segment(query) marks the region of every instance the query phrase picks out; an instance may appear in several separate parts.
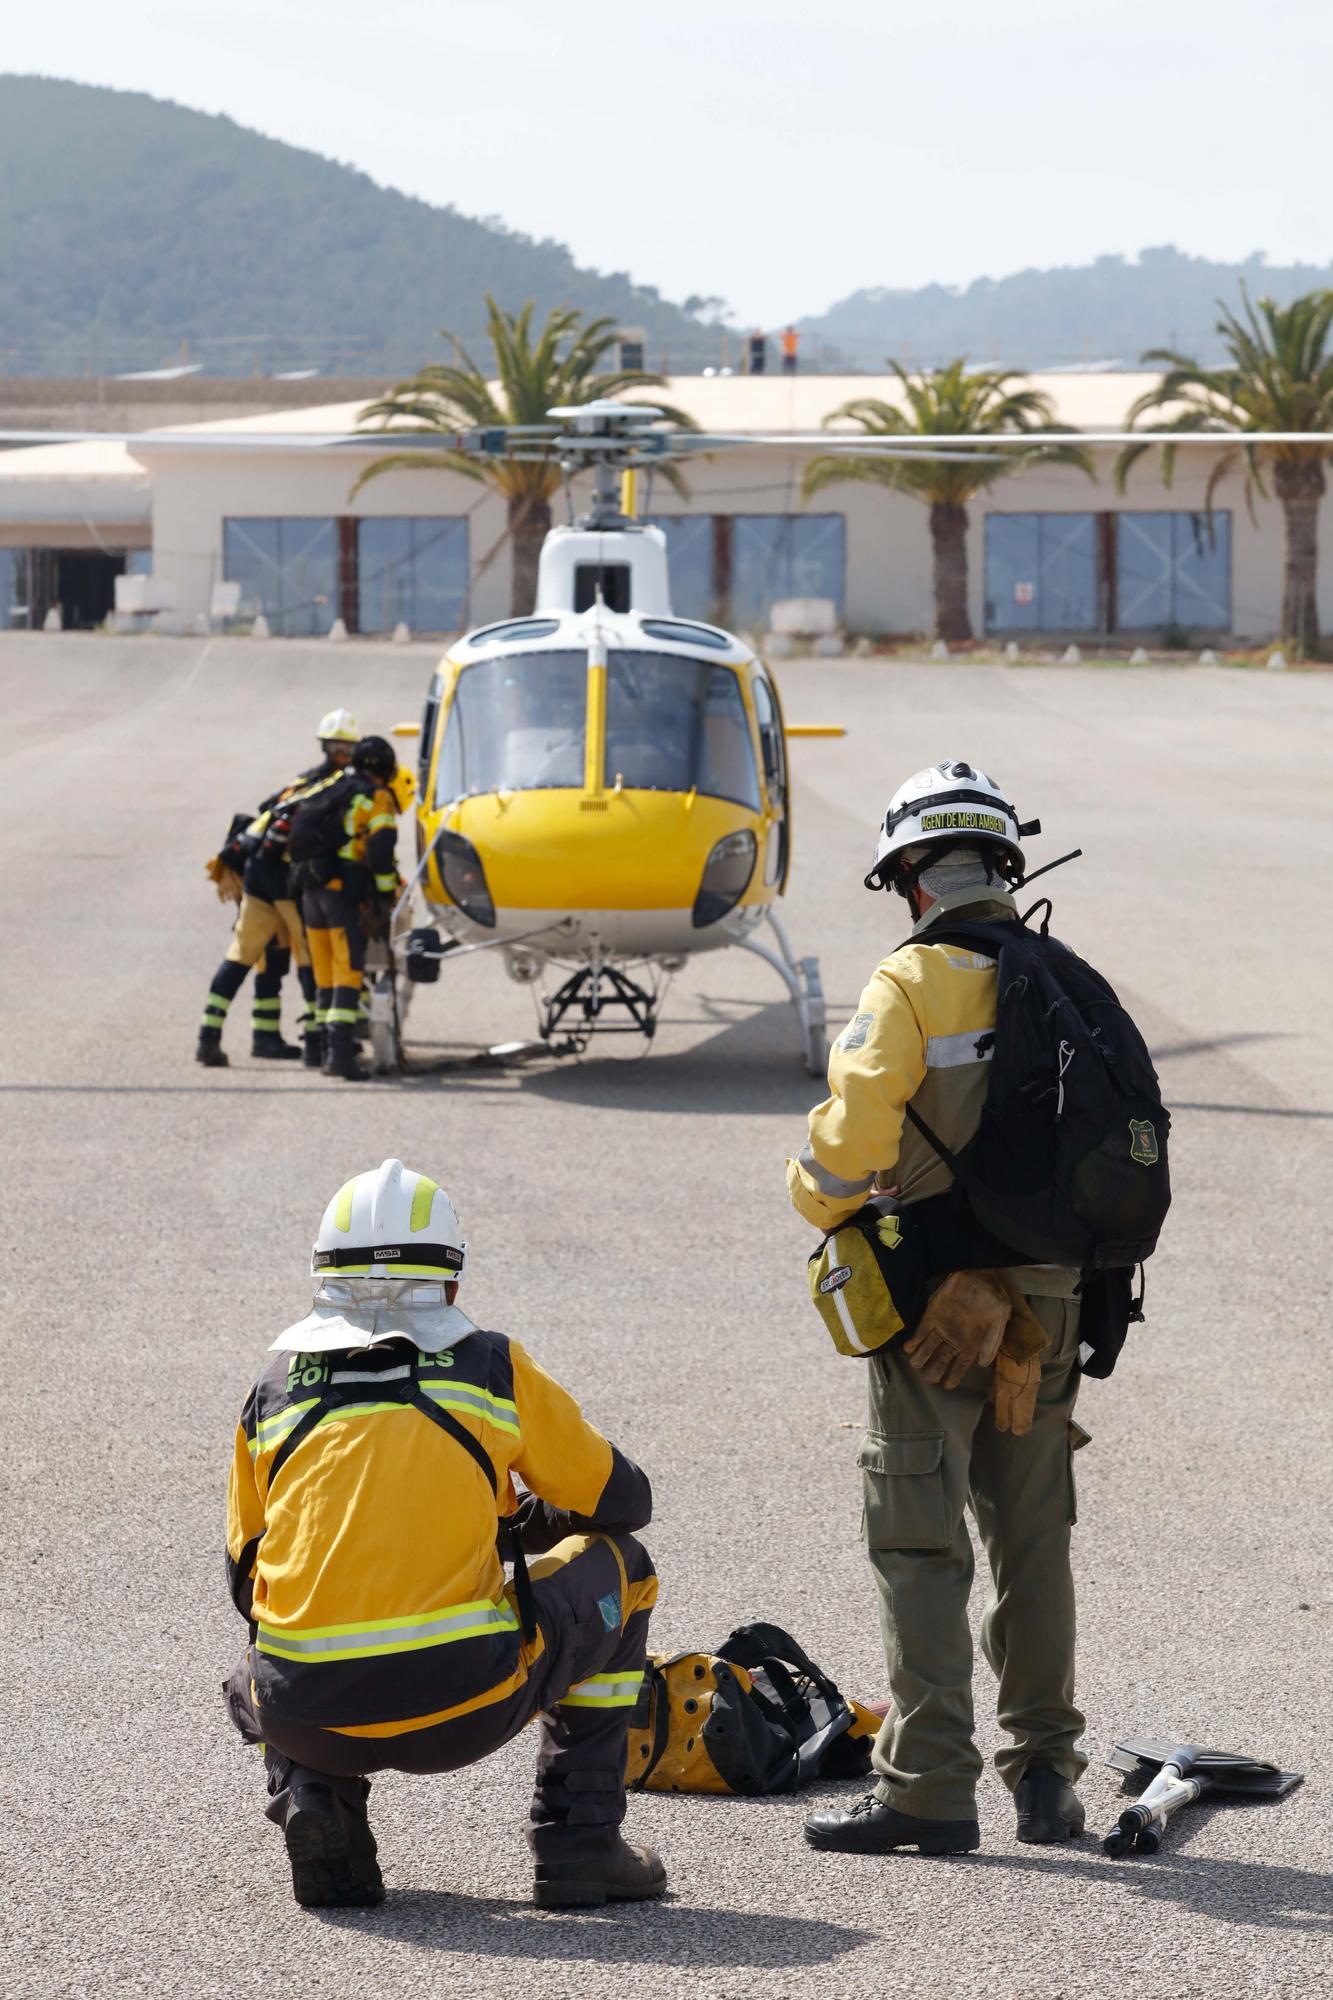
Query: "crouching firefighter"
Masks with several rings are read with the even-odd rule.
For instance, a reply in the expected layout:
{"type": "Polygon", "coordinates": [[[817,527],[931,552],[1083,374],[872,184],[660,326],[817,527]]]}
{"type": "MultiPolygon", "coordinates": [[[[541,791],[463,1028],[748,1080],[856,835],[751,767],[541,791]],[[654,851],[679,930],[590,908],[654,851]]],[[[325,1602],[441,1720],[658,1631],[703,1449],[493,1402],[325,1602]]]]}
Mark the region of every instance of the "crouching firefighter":
{"type": "Polygon", "coordinates": [[[970,1503],[995,1586],[981,1625],[982,1648],[998,1680],[998,1717],[1010,1740],[995,1761],[1015,1800],[1019,1840],[1051,1843],[1080,1833],[1085,1814],[1073,1788],[1086,1766],[1074,1689],[1075,1611],[1071,1564],[1073,1410],[1082,1370],[1108,1373],[1131,1310],[1127,1267],[1150,1253],[1165,1207],[1165,1116],[1142,1040],[1100,976],[1057,942],[1020,924],[1011,889],[1025,877],[1021,839],[1031,832],[987,775],[959,760],[914,775],[891,800],[867,887],[900,893],[916,920],[908,941],[879,965],[829,1058],[829,1098],[810,1112],[808,1142],[787,1171],[796,1210],[828,1236],[812,1294],[840,1348],[869,1358],[869,1427],[862,1451],[865,1538],[879,1593],[891,1702],[873,1753],[876,1789],[852,1811],[815,1814],[805,1828],[811,1845],[848,1851],[950,1853],[979,1846],[974,1792],[983,1767],[973,1739],[970,1503]],[[872,1332],[858,1317],[871,1293],[857,1229],[888,1268],[893,1317],[872,1332]],[[1084,1226],[1058,1199],[1059,1162],[1085,1157],[1094,1162],[1084,1226]],[[977,1160],[997,1164],[990,1203],[983,1200],[977,1160]]]}
{"type": "Polygon", "coordinates": [[[301,804],[292,821],[289,844],[294,883],[298,884],[316,984],[316,1015],[322,1033],[322,1073],[348,1081],[364,1081],[370,1073],[357,1057],[356,1034],[360,1022],[367,935],[386,936],[398,889],[395,857],[398,765],[388,741],[372,735],[361,740],[353,752],[349,770],[301,804]]]}
{"type": "Polygon", "coordinates": [[[294,803],[338,778],[360,737],[351,713],[340,708],[322,717],[318,733],[322,761],[262,802],[253,820],[236,817],[222,849],[207,868],[221,895],[239,904],[232,939],[209,988],[196,1049],[196,1060],[209,1068],[229,1066],[221,1036],[230,1007],[249,970],[254,969],[251,1055],[259,1059],[298,1059],[303,1048],[285,1041],[281,1032],[281,987],[294,960],[304,1003],[301,1025],[307,1062],[316,1048],[315,987],[300,910],[290,891],[286,849],[287,828],[294,803]]]}
{"type": "Polygon", "coordinates": [[[659,1896],[667,1878],[657,1854],[623,1841],[627,1735],[644,1674],[655,1571],[635,1532],[651,1518],[648,1477],[583,1419],[576,1402],[514,1340],[478,1328],[455,1303],[467,1253],[450,1196],[434,1182],[392,1160],[347,1182],[326,1208],[311,1262],[319,1283],[312,1312],[282,1334],[241,1415],[229,1488],[227,1562],[232,1598],[250,1625],[250,1647],[225,1686],[229,1710],[246,1741],[265,1745],[269,1818],[284,1831],[296,1900],[303,1905],[369,1905],[385,1894],[367,1814],[370,1775],[385,1769],[434,1774],[477,1763],[538,1717],[537,1775],[528,1828],[539,1907],[590,1906],[659,1896]],[[505,1584],[503,1554],[513,1557],[515,1580],[505,1584]]]}

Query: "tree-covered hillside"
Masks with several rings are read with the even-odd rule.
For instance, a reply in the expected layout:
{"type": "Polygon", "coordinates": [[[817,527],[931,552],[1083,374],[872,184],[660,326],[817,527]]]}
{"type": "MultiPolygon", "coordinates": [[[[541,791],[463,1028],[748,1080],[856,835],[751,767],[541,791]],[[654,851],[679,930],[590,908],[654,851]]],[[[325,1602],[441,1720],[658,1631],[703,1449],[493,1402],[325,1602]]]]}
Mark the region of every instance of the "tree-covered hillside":
{"type": "Polygon", "coordinates": [[[687,364],[717,347],[695,319],[624,276],[580,270],[562,244],[529,238],[380,187],[359,171],[249,131],[227,117],[207,115],[143,95],[36,77],[0,75],[0,367],[9,373],[66,373],[154,367],[180,359],[182,341],[211,374],[314,367],[363,375],[407,372],[435,355],[443,325],[467,338],[483,334],[487,292],[512,309],[533,297],[541,309],[567,304],[649,331],[648,363],[687,364]]]}
{"type": "Polygon", "coordinates": [[[933,285],[911,290],[880,287],[859,290],[822,313],[800,321],[811,357],[837,355],[856,369],[879,369],[888,354],[920,367],[962,356],[1022,368],[1118,362],[1132,367],[1147,347],[1173,346],[1210,362],[1221,357],[1216,301],[1237,302],[1242,279],[1254,295],[1268,295],[1285,304],[1307,292],[1333,286],[1333,265],[1269,266],[1260,254],[1239,265],[1189,256],[1170,246],[1144,250],[1134,259],[1105,255],[1086,265],[1022,271],[999,279],[981,278],[962,288],[933,285]]]}

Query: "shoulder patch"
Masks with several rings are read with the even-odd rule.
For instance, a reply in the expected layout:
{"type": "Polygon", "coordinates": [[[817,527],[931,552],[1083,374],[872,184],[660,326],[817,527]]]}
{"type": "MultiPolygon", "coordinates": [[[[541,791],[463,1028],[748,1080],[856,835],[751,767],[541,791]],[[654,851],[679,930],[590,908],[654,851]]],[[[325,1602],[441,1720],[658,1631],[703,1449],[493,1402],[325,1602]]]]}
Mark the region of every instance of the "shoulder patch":
{"type": "Polygon", "coordinates": [[[846,1053],[864,1047],[875,1016],[867,1010],[858,1013],[848,1024],[839,1037],[836,1045],[846,1053]]]}

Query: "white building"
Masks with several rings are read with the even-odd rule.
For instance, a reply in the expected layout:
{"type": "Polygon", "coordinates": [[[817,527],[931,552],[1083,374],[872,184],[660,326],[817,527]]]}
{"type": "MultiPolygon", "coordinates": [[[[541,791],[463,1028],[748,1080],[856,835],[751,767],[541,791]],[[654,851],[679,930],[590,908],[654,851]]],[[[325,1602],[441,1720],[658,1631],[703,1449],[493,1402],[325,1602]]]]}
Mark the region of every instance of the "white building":
{"type": "MultiPolygon", "coordinates": [[[[47,604],[61,602],[68,623],[94,623],[110,606],[117,571],[151,569],[157,599],[186,621],[214,609],[216,584],[239,584],[241,617],[264,611],[274,634],[321,634],[341,615],[351,631],[388,633],[402,619],[415,632],[448,632],[507,613],[511,572],[503,501],[460,474],[422,469],[386,475],[349,499],[357,471],[384,446],[324,452],[301,439],[355,429],[359,406],[349,403],[152,431],[128,448],[107,441],[0,452],[0,624],[39,623],[47,604]]],[[[1276,631],[1281,600],[1282,522],[1275,501],[1261,501],[1251,523],[1238,478],[1219,489],[1210,523],[1203,506],[1210,451],[1182,452],[1170,491],[1151,457],[1140,462],[1123,497],[1113,487],[1114,449],[1098,449],[1096,483],[1072,468],[1029,468],[1005,478],[970,504],[969,557],[972,625],[979,635],[1259,641],[1276,631]]],[[[849,632],[896,636],[929,632],[933,613],[928,512],[914,499],[864,484],[832,486],[802,508],[801,471],[818,446],[790,450],[744,444],[688,466],[688,501],[657,480],[644,508],[668,527],[676,610],[742,629],[761,629],[776,599],[832,597],[849,632]]],[[[892,377],[679,377],[659,393],[713,432],[815,431],[849,397],[895,397],[892,377]]],[[[1148,377],[1114,373],[1034,376],[1031,383],[1052,397],[1059,422],[1080,430],[1118,429],[1148,377]]],[[[1333,626],[1333,506],[1324,509],[1321,623],[1333,626]]]]}

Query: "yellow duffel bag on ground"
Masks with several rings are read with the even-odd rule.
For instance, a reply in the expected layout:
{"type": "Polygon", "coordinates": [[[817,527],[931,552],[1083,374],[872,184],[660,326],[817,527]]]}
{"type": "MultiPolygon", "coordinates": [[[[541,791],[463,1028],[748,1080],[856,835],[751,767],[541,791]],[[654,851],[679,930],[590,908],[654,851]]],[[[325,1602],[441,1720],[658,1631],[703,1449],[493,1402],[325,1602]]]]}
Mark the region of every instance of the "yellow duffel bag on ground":
{"type": "Polygon", "coordinates": [[[792,1791],[816,1778],[861,1778],[869,1771],[871,1746],[881,1722],[878,1714],[846,1698],[785,1631],[765,1622],[738,1627],[715,1653],[685,1652],[670,1656],[651,1655],[629,1734],[626,1781],[630,1790],[755,1795],[792,1791]]]}

